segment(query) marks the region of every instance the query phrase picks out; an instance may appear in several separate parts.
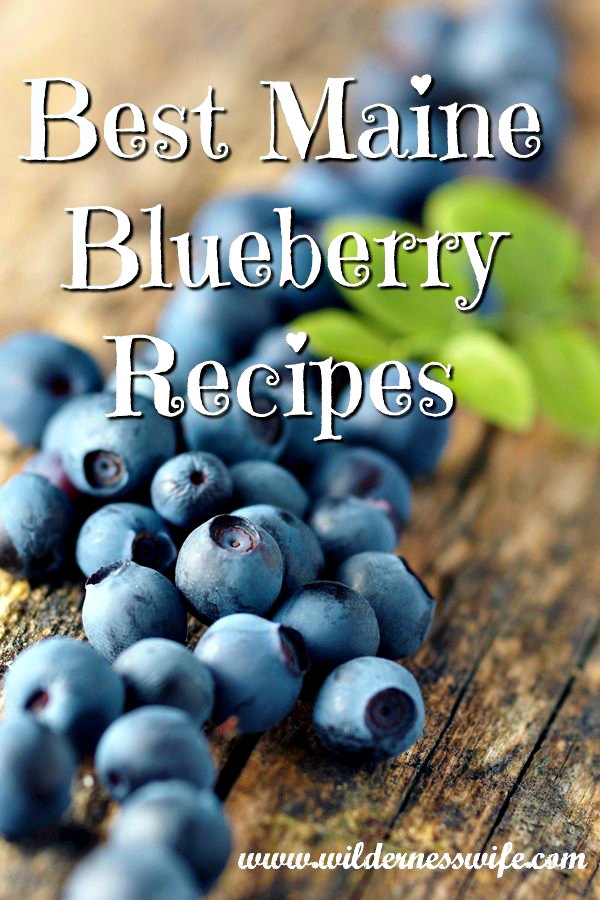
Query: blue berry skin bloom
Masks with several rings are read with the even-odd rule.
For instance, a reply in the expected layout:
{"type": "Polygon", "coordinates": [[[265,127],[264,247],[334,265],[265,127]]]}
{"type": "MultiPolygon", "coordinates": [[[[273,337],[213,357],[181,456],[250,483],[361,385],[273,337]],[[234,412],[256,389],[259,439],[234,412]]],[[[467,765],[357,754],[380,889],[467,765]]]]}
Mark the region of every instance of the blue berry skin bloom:
{"type": "Polygon", "coordinates": [[[417,682],[409,671],[397,663],[377,657],[360,657],[345,663],[330,674],[320,689],[313,711],[313,723],[323,745],[334,754],[367,762],[376,762],[395,757],[409,748],[418,738],[423,730],[425,714],[423,700],[417,682]]]}

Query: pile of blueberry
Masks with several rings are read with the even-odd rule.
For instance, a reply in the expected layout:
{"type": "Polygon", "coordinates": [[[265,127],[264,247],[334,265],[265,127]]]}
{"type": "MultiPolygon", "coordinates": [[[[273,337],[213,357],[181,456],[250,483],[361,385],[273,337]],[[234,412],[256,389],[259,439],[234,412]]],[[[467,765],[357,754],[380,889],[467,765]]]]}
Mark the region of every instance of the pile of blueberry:
{"type": "MultiPolygon", "coordinates": [[[[448,441],[449,421],[421,416],[417,385],[411,414],[385,419],[369,403],[338,424],[344,443],[317,444],[311,418],[250,417],[234,406],[223,416],[207,417],[188,410],[181,422],[158,415],[148,394],[149,380],[137,379],[135,404],[142,418],[108,419],[115,400],[95,361],[84,351],[49,334],[21,332],[0,344],[0,419],[23,445],[42,448],[0,490],[0,567],[36,583],[68,574],[74,560],[87,579],[82,614],[86,642],[56,635],[25,649],[10,667],[4,683],[4,718],[0,725],[0,834],[17,841],[57,822],[69,805],[72,779],[80,762],[92,757],[99,781],[121,807],[106,844],[80,863],[64,888],[67,900],[191,898],[211,888],[225,866],[232,846],[228,822],[214,791],[215,771],[204,725],[234,724],[241,733],[264,731],[287,717],[301,694],[312,703],[315,732],[326,749],[356,762],[392,759],[416,742],[424,725],[424,706],[416,679],[397,661],[416,653],[431,628],[435,602],[406,561],[393,553],[411,510],[411,479],[431,475],[448,441]],[[190,615],[207,626],[193,652],[185,646],[190,615]]],[[[376,97],[401,107],[410,74],[429,71],[452,99],[501,106],[535,96],[548,138],[560,125],[565,110],[556,83],[561,53],[555,31],[539,0],[503,0],[459,22],[433,6],[395,13],[384,28],[385,48],[360,74],[359,107],[376,97]]],[[[207,291],[178,290],[164,311],[156,333],[176,346],[179,361],[171,380],[178,391],[190,368],[205,358],[242,368],[256,360],[281,372],[280,392],[289,389],[286,366],[299,361],[286,344],[284,323],[299,312],[340,302],[323,278],[311,290],[207,291]]],[[[225,237],[256,229],[268,235],[274,206],[293,204],[301,227],[317,232],[325,217],[350,212],[415,216],[426,194],[451,172],[422,160],[410,167],[383,162],[375,165],[297,167],[281,186],[281,194],[236,193],[216,198],[200,211],[195,228],[225,237]]]]}
{"type": "Polygon", "coordinates": [[[170,897],[187,897],[210,888],[224,867],[232,845],[228,824],[214,790],[215,770],[203,728],[208,721],[245,733],[262,732],[288,716],[301,694],[312,703],[315,732],[328,750],[356,761],[379,761],[402,754],[420,736],[424,721],[423,701],[415,678],[395,660],[415,654],[430,630],[435,604],[424,585],[394,550],[411,510],[411,474],[428,474],[444,449],[449,425],[413,412],[381,428],[374,411],[348,428],[347,441],[323,447],[295,434],[292,420],[277,412],[261,420],[233,408],[221,418],[199,416],[187,423],[161,417],[142,393],[134,398],[143,418],[107,419],[114,402],[93,359],[80,349],[44,333],[21,333],[0,344],[0,363],[11,384],[0,400],[0,417],[24,443],[41,445],[22,471],[0,487],[0,566],[35,583],[70,573],[74,560],[87,579],[81,615],[87,642],[63,636],[49,637],[25,649],[10,666],[4,683],[4,719],[0,725],[0,834],[17,841],[58,821],[68,805],[77,762],[92,757],[98,778],[113,799],[123,805],[106,845],[84,860],[67,883],[66,898],[154,896],[147,885],[169,884],[170,897]],[[186,645],[189,615],[208,626],[192,652],[186,645]],[[93,893],[89,885],[105,884],[108,895],[93,893]]]}

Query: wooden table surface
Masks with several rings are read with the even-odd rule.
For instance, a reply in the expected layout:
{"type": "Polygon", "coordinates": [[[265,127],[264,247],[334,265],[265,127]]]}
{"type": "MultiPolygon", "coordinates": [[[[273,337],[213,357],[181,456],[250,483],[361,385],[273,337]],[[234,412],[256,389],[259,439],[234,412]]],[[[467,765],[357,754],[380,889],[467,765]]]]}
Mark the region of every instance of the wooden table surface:
{"type": "MultiPolygon", "coordinates": [[[[326,756],[312,736],[309,709],[302,704],[281,726],[260,737],[212,737],[221,772],[219,786],[233,821],[237,852],[255,850],[341,850],[362,840],[370,851],[379,840],[393,851],[474,852],[511,841],[521,853],[585,851],[589,867],[583,871],[508,872],[500,882],[492,871],[240,871],[233,861],[213,896],[220,898],[323,898],[395,897],[518,898],[594,896],[600,839],[598,768],[600,756],[599,719],[600,474],[597,455],[568,443],[541,426],[525,439],[494,431],[463,415],[455,417],[454,440],[439,475],[416,491],[415,517],[400,547],[440,600],[431,640],[409,664],[423,687],[428,714],[424,736],[410,752],[393,762],[365,769],[346,767],[326,756]]],[[[163,201],[173,233],[184,230],[197,205],[217,187],[269,183],[280,171],[257,163],[267,124],[260,78],[290,78],[309,103],[315,100],[327,75],[352,73],[352,61],[373,41],[381,2],[316,0],[271,5],[242,0],[229,3],[151,0],[106,3],[84,9],[74,0],[59,0],[44,8],[32,0],[7,0],[0,9],[4,46],[0,92],[6,133],[2,142],[0,237],[2,241],[0,331],[46,326],[81,342],[108,361],[101,334],[151,329],[164,295],[133,290],[102,295],[70,295],[59,288],[70,266],[68,207],[92,202],[121,207],[141,223],[140,209],[163,201]],[[132,100],[149,112],[165,101],[192,107],[202,100],[210,82],[229,111],[224,136],[235,148],[231,161],[217,167],[195,154],[173,166],[148,157],[135,163],[120,162],[101,149],[83,164],[34,166],[16,161],[28,148],[28,91],[21,79],[62,74],[84,81],[93,93],[96,119],[117,101],[132,100]]],[[[600,13],[596,0],[580,0],[563,11],[566,33],[576,49],[568,78],[580,125],[566,140],[565,158],[550,189],[555,199],[587,229],[591,248],[599,249],[600,13]]],[[[67,823],[40,840],[17,847],[0,842],[0,899],[55,898],[69,867],[105,833],[111,810],[89,773],[83,773],[67,823]]],[[[0,662],[5,666],[22,646],[53,632],[80,634],[81,583],[34,590],[0,573],[0,662]]],[[[0,450],[0,480],[18,468],[23,457],[3,435],[0,450]]]]}

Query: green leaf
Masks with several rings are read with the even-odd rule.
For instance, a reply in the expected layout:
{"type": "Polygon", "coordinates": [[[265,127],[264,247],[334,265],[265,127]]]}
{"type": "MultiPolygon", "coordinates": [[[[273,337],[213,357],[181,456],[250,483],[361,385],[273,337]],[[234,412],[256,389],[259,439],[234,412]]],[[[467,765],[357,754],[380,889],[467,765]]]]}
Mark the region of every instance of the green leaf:
{"type": "MultiPolygon", "coordinates": [[[[372,276],[367,284],[356,289],[337,286],[348,304],[384,328],[385,332],[400,336],[422,331],[458,330],[465,326],[467,317],[459,313],[454,304],[454,298],[473,289],[467,269],[458,266],[453,278],[444,276],[453,288],[437,289],[424,289],[419,286],[427,279],[427,245],[419,245],[412,252],[399,247],[397,251],[397,278],[407,284],[407,288],[377,288],[384,278],[384,247],[374,240],[384,238],[395,231],[399,235],[405,233],[421,237],[427,236],[421,229],[410,223],[385,219],[363,218],[329,220],[324,227],[324,239],[328,244],[334,237],[347,232],[356,232],[365,238],[369,247],[372,276]]],[[[353,273],[358,263],[345,263],[342,268],[347,281],[357,283],[360,279],[353,273]]],[[[343,250],[350,256],[356,248],[349,239],[343,250]]]]}
{"type": "Polygon", "coordinates": [[[389,345],[370,325],[351,312],[337,309],[323,309],[300,317],[287,327],[292,331],[305,331],[310,337],[311,347],[317,355],[325,357],[332,356],[336,359],[351,361],[362,367],[370,367],[388,359],[389,345]]]}
{"type": "Polygon", "coordinates": [[[472,331],[449,339],[444,346],[442,361],[453,366],[452,388],[459,403],[483,416],[488,422],[517,431],[523,431],[532,425],[535,412],[535,392],[529,371],[517,353],[509,346],[493,334],[483,331],[472,331]]]}
{"type": "Polygon", "coordinates": [[[568,326],[553,325],[540,328],[522,339],[518,345],[518,349],[531,372],[541,408],[548,419],[568,434],[580,440],[596,443],[600,441],[600,345],[590,334],[579,328],[568,326]]]}
{"type": "Polygon", "coordinates": [[[586,285],[579,294],[574,297],[574,303],[577,303],[576,317],[578,321],[582,321],[597,325],[600,324],[600,275],[596,273],[590,284],[586,285]]]}
{"type": "Polygon", "coordinates": [[[582,238],[567,220],[541,199],[518,187],[504,182],[471,178],[455,180],[434,191],[426,203],[424,219],[427,232],[481,231],[484,236],[480,241],[480,252],[487,255],[491,240],[484,237],[488,232],[509,231],[513,236],[502,241],[497,249],[492,275],[494,283],[510,305],[524,309],[560,309],[569,306],[569,289],[576,281],[584,262],[584,248],[582,238]]]}

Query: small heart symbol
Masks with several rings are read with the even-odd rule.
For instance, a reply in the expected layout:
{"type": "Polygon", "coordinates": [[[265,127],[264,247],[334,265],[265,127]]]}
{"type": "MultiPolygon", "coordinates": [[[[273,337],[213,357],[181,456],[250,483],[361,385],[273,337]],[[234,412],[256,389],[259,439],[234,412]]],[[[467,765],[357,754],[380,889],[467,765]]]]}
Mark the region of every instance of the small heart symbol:
{"type": "Polygon", "coordinates": [[[291,332],[286,335],[286,341],[290,347],[294,350],[294,352],[298,353],[302,350],[308,339],[307,333],[303,332],[295,333],[291,332]]]}
{"type": "Polygon", "coordinates": [[[432,84],[433,80],[432,76],[429,74],[425,74],[420,76],[412,76],[410,83],[413,88],[422,96],[429,90],[432,84]]]}

